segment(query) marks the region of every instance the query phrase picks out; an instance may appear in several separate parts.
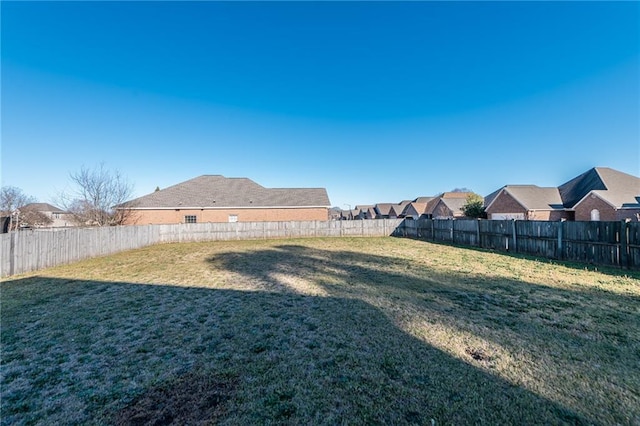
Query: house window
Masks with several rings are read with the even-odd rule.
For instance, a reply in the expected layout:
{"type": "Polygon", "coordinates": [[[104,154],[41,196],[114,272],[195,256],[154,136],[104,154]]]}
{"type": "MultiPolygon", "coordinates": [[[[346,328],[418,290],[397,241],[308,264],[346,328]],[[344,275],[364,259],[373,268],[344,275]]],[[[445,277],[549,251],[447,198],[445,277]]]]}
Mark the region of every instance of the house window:
{"type": "Polygon", "coordinates": [[[229,223],[233,223],[238,222],[238,216],[236,215],[229,215],[228,217],[228,221],[229,223]]]}
{"type": "Polygon", "coordinates": [[[185,220],[185,223],[195,223],[197,222],[197,218],[196,215],[186,215],[184,216],[185,220]]]}
{"type": "Polygon", "coordinates": [[[591,221],[599,221],[600,219],[600,214],[599,210],[595,209],[593,209],[590,214],[591,221]]]}

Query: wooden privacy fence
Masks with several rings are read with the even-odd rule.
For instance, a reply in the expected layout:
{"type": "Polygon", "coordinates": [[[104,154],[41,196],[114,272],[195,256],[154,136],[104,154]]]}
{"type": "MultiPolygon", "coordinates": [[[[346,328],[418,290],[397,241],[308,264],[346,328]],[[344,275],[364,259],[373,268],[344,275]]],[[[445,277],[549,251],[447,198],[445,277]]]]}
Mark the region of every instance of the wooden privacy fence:
{"type": "Polygon", "coordinates": [[[91,228],[70,228],[13,232],[8,234],[0,234],[0,276],[4,277],[68,263],[80,260],[161,243],[176,242],[262,239],[271,238],[289,238],[321,236],[325,237],[334,236],[388,236],[395,232],[403,219],[380,219],[375,220],[340,221],[263,222],[211,223],[126,226],[91,228]]]}
{"type": "Polygon", "coordinates": [[[365,237],[384,236],[404,236],[565,260],[640,269],[640,222],[568,222],[469,220],[422,220],[380,219],[373,220],[339,221],[263,222],[215,223],[128,226],[92,228],[71,228],[14,232],[0,235],[0,276],[4,277],[155,244],[173,242],[241,240],[276,238],[361,236],[365,237]]]}
{"type": "Polygon", "coordinates": [[[625,268],[640,268],[640,222],[567,222],[496,220],[426,220],[404,220],[394,235],[424,239],[539,256],[555,259],[569,260],[602,265],[618,266],[625,268]]]}

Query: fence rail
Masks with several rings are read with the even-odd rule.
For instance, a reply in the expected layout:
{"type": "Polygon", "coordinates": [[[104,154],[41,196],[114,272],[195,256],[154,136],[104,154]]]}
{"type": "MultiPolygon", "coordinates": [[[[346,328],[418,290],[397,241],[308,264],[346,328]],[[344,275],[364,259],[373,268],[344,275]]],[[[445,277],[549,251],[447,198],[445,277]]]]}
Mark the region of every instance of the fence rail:
{"type": "Polygon", "coordinates": [[[379,220],[333,221],[263,222],[211,223],[158,225],[148,225],[90,228],[65,228],[50,230],[32,230],[0,234],[0,276],[4,277],[69,263],[76,261],[160,243],[202,241],[240,240],[323,236],[327,237],[354,236],[388,236],[395,232],[403,219],[380,219],[379,220]]]}
{"type": "Polygon", "coordinates": [[[395,235],[473,246],[516,253],[529,254],[549,258],[636,269],[640,269],[640,222],[567,222],[496,220],[404,220],[398,228],[395,235]]]}

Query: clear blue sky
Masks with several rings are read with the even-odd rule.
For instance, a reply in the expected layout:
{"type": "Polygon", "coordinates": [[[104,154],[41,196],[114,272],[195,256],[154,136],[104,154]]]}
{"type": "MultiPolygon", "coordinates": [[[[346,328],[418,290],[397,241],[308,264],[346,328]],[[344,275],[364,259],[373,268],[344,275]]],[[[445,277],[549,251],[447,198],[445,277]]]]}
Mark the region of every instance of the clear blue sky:
{"type": "Polygon", "coordinates": [[[267,187],[326,187],[333,206],[395,202],[466,186],[484,196],[506,184],[557,186],[592,167],[605,166],[639,176],[640,172],[640,3],[586,2],[236,2],[1,2],[2,58],[2,184],[15,186],[45,202],[68,186],[70,172],[104,162],[108,168],[121,170],[135,186],[136,197],[203,174],[248,177],[267,187]]]}

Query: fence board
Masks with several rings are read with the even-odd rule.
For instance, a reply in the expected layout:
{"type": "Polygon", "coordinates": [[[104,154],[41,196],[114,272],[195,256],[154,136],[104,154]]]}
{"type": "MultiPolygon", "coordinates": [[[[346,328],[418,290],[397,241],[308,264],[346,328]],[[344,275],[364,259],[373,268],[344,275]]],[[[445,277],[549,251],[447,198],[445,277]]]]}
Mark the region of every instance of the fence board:
{"type": "Polygon", "coordinates": [[[558,258],[586,263],[634,268],[640,268],[640,222],[567,222],[495,220],[474,221],[470,220],[406,220],[394,235],[403,236],[474,246],[496,250],[528,254],[549,258],[558,258]]]}
{"type": "Polygon", "coordinates": [[[0,276],[4,277],[68,263],[92,257],[101,256],[160,243],[249,239],[286,238],[325,236],[389,236],[399,228],[403,219],[381,219],[377,220],[339,221],[263,222],[213,223],[149,225],[93,228],[69,228],[50,230],[34,230],[15,232],[0,235],[0,247],[2,254],[0,261],[0,276]]]}

